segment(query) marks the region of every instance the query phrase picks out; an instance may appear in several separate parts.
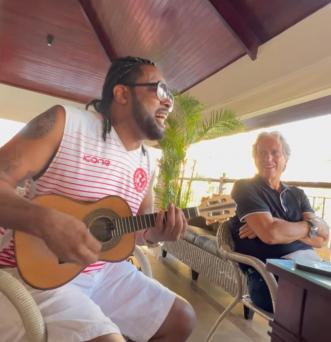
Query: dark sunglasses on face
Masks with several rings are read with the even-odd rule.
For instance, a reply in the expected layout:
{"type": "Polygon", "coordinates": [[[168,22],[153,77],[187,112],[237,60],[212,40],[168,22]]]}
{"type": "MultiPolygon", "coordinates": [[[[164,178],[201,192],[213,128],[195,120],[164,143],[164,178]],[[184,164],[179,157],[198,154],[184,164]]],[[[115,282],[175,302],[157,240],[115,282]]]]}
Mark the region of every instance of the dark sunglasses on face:
{"type": "Polygon", "coordinates": [[[165,83],[161,81],[157,81],[159,82],[141,83],[121,83],[124,85],[131,87],[140,87],[138,86],[147,87],[152,87],[156,90],[156,94],[159,100],[162,101],[169,101],[170,105],[167,112],[171,113],[173,109],[174,105],[174,97],[173,95],[165,83]]]}

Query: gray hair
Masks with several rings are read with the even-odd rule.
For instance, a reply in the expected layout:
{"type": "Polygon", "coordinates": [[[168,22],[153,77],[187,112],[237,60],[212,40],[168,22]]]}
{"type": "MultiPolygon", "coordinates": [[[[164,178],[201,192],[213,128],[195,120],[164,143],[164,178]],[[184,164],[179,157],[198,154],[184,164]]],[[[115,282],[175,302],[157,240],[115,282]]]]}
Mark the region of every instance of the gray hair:
{"type": "Polygon", "coordinates": [[[253,146],[252,151],[253,157],[256,158],[257,154],[257,147],[260,140],[266,137],[269,137],[274,138],[281,142],[282,146],[283,153],[287,160],[289,159],[291,152],[290,147],[286,140],[285,139],[281,134],[281,133],[277,131],[272,131],[274,132],[261,132],[258,136],[253,146]]]}

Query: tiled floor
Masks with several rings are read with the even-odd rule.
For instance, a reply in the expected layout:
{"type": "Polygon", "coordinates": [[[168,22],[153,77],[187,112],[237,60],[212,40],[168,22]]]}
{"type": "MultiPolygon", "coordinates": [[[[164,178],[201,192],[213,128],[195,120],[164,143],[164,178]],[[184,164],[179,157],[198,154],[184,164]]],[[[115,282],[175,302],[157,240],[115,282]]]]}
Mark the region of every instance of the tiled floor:
{"type": "MultiPolygon", "coordinates": [[[[205,341],[209,331],[219,315],[230,301],[232,297],[228,295],[219,288],[209,283],[207,279],[200,277],[197,282],[191,280],[190,269],[169,254],[166,258],[157,258],[150,256],[154,277],[174,291],[186,299],[192,304],[196,311],[198,319],[198,324],[188,342],[201,342],[205,341]]],[[[213,342],[223,341],[228,342],[262,342],[271,341],[267,333],[269,327],[266,320],[255,314],[252,321],[248,321],[244,319],[242,305],[237,305],[226,319],[219,326],[214,336],[213,342]]]]}

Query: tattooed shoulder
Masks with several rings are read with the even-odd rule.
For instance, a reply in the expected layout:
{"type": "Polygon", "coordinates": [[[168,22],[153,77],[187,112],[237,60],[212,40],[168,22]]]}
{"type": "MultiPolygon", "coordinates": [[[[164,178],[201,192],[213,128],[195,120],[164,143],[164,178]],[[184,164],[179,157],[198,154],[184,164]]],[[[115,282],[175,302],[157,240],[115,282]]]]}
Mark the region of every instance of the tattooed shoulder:
{"type": "Polygon", "coordinates": [[[45,112],[39,115],[29,122],[20,133],[24,138],[31,139],[35,139],[40,138],[44,136],[52,130],[56,122],[57,112],[63,108],[60,106],[54,106],[45,112]]]}
{"type": "MultiPolygon", "coordinates": [[[[23,154],[19,149],[14,149],[14,153],[1,153],[0,156],[0,179],[2,179],[8,176],[12,173],[15,172],[21,167],[23,154]]],[[[34,174],[33,172],[29,170],[22,176],[22,179],[25,179],[29,177],[31,178],[34,174]]]]}

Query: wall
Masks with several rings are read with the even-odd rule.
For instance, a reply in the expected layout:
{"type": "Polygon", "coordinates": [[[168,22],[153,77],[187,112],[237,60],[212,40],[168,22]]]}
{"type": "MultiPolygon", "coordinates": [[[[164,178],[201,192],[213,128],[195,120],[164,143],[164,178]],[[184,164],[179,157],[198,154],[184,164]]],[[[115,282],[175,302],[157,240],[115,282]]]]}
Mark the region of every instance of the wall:
{"type": "Polygon", "coordinates": [[[83,107],[83,105],[81,104],[62,99],[18,88],[0,84],[0,101],[1,105],[0,110],[0,118],[3,118],[27,123],[31,119],[37,115],[41,113],[50,107],[56,104],[71,105],[83,107]]]}

